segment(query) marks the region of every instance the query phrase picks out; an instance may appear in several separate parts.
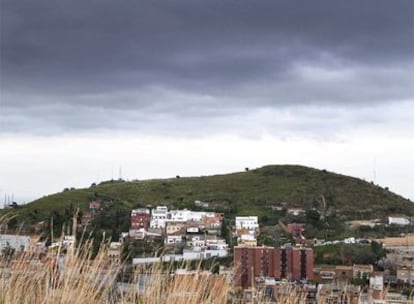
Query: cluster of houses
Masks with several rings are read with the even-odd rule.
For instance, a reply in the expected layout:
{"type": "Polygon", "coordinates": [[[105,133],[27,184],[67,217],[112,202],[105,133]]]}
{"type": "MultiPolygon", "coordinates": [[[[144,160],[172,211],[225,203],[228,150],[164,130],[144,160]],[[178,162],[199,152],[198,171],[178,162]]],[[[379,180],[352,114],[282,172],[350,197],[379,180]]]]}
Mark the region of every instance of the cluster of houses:
{"type": "Polygon", "coordinates": [[[176,260],[174,261],[189,260],[216,257],[227,257],[229,247],[224,238],[221,237],[223,225],[223,214],[214,212],[200,211],[194,211],[185,209],[181,210],[170,210],[165,206],[158,206],[151,210],[148,208],[142,208],[131,210],[131,216],[130,229],[128,235],[131,239],[141,240],[148,238],[162,238],[166,247],[178,247],[182,249],[182,254],[166,254],[158,258],[136,258],[132,261],[136,264],[143,263],[150,263],[161,259],[164,261],[176,260]]]}
{"type": "Polygon", "coordinates": [[[407,235],[402,237],[388,237],[376,240],[381,243],[382,243],[387,255],[387,257],[384,263],[384,282],[392,284],[407,284],[414,287],[414,235],[407,235]]]}
{"type": "MultiPolygon", "coordinates": [[[[165,250],[162,256],[150,257],[135,257],[132,262],[134,265],[161,262],[195,260],[230,256],[230,246],[222,236],[228,228],[232,229],[232,237],[238,241],[233,250],[233,267],[230,275],[232,286],[243,290],[247,298],[254,295],[250,293],[260,286],[270,298],[276,300],[286,291],[281,282],[294,282],[306,289],[309,296],[313,294],[316,302],[328,302],[343,301],[345,296],[348,303],[357,303],[361,298],[361,288],[348,284],[357,278],[369,279],[370,297],[375,300],[383,300],[386,296],[384,286],[388,284],[403,284],[414,286],[414,236],[378,239],[377,242],[382,243],[387,253],[387,262],[394,267],[384,267],[384,272],[375,272],[372,265],[314,265],[314,253],[311,247],[341,243],[350,244],[361,244],[366,241],[351,237],[346,239],[321,243],[307,243],[303,241],[304,223],[279,224],[285,232],[294,238],[298,246],[287,245],[277,248],[257,245],[260,228],[257,216],[236,216],[230,227],[224,227],[224,217],[222,213],[205,211],[208,206],[206,202],[196,201],[195,205],[203,211],[183,210],[170,209],[166,206],[157,206],[153,208],[139,208],[131,210],[129,230],[121,234],[119,242],[111,242],[108,251],[108,257],[113,260],[120,259],[124,238],[140,241],[162,240],[165,248],[174,250],[165,250]]],[[[5,252],[5,248],[12,248],[17,252],[36,251],[39,245],[28,236],[21,236],[0,234],[0,251],[5,252]]],[[[89,221],[102,209],[100,203],[94,201],[89,203],[89,213],[83,216],[89,221]]],[[[388,225],[409,226],[412,220],[402,217],[388,217],[388,225]]],[[[61,246],[74,246],[75,240],[73,236],[65,236],[58,242],[52,243],[49,248],[61,246]]],[[[380,224],[379,220],[351,222],[352,227],[369,225],[373,227],[380,224]]],[[[303,209],[289,209],[290,214],[302,214],[303,209]]],[[[314,302],[309,298],[309,304],[314,302]]]]}
{"type": "Polygon", "coordinates": [[[147,208],[142,208],[131,210],[131,217],[129,236],[135,239],[143,239],[147,236],[163,236],[165,245],[182,244],[188,235],[191,241],[191,236],[197,235],[202,236],[211,235],[216,236],[220,236],[223,222],[223,215],[219,213],[202,211],[182,210],[170,210],[165,206],[158,206],[151,210],[147,208]]]}

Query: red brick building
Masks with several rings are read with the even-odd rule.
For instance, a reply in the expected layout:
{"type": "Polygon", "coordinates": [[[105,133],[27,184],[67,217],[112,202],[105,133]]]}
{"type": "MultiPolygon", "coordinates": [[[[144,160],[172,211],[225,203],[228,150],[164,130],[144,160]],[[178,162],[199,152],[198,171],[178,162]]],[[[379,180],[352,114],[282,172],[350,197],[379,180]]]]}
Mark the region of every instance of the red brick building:
{"type": "Polygon", "coordinates": [[[291,233],[293,237],[298,238],[302,237],[302,235],[305,230],[305,224],[301,223],[288,223],[286,227],[288,232],[291,233]]]}
{"type": "MultiPolygon", "coordinates": [[[[287,269],[287,278],[293,280],[313,280],[313,269],[314,265],[313,260],[314,262],[313,250],[310,248],[298,248],[294,247],[289,249],[292,251],[288,253],[291,257],[292,264],[290,269],[287,269]]],[[[288,250],[289,248],[284,249],[288,250]]]]}
{"type": "Polygon", "coordinates": [[[276,277],[275,266],[275,247],[258,247],[236,246],[234,249],[234,285],[241,287],[249,287],[253,285],[254,278],[262,276],[276,277]]]}
{"type": "Polygon", "coordinates": [[[96,212],[100,210],[101,210],[101,204],[97,201],[90,201],[89,204],[89,208],[90,212],[96,212]]]}
{"type": "Polygon", "coordinates": [[[148,229],[150,221],[150,210],[145,208],[141,208],[139,209],[135,209],[131,211],[131,229],[140,229],[142,228],[146,230],[148,229]]]}
{"type": "Polygon", "coordinates": [[[276,279],[303,280],[313,280],[313,250],[310,248],[288,247],[281,248],[267,247],[258,247],[236,246],[234,249],[234,285],[237,287],[252,287],[255,277],[272,277],[276,279]]]}

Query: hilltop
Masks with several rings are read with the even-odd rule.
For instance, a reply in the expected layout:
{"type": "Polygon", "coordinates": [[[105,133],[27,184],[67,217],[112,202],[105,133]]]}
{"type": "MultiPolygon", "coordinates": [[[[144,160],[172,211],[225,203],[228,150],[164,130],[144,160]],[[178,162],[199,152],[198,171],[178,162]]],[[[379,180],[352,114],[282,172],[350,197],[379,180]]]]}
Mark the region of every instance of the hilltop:
{"type": "Polygon", "coordinates": [[[402,214],[414,216],[414,204],[408,200],[398,195],[378,186],[360,179],[326,171],[297,165],[272,165],[236,173],[218,175],[194,177],[180,177],[165,179],[161,179],[126,181],[108,181],[82,189],[67,188],[62,192],[40,198],[26,205],[15,208],[20,221],[33,222],[43,220],[49,217],[52,212],[59,212],[70,207],[75,208],[86,209],[90,200],[98,200],[110,202],[114,206],[125,208],[132,208],[152,205],[163,204],[178,208],[193,208],[195,200],[215,202],[216,209],[220,209],[230,215],[251,215],[268,216],[273,207],[283,205],[287,208],[293,207],[310,208],[319,208],[321,204],[321,194],[326,199],[326,211],[338,213],[347,219],[383,218],[391,214],[402,214]]]}

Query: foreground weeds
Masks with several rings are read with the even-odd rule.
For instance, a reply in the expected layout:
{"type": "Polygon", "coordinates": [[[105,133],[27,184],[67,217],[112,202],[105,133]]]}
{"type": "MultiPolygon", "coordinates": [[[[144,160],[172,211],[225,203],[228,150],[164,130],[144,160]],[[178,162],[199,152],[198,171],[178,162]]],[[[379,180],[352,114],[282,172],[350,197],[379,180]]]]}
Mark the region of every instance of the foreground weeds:
{"type": "Polygon", "coordinates": [[[50,303],[86,303],[90,304],[101,303],[195,303],[226,303],[229,286],[224,278],[199,270],[183,275],[172,275],[173,271],[172,266],[165,266],[160,264],[133,268],[132,273],[127,281],[121,279],[123,266],[113,262],[107,257],[108,244],[103,243],[96,257],[91,258],[92,242],[87,242],[79,247],[64,248],[60,247],[46,253],[15,253],[13,257],[3,254],[0,261],[0,304],[23,303],[33,304],[50,303]]]}

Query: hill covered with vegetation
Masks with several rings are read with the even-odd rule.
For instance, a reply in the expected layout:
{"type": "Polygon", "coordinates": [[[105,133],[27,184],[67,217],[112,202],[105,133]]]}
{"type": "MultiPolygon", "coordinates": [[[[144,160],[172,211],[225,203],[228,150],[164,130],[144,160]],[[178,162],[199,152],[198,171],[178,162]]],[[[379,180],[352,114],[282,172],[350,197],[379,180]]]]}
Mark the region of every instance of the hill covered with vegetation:
{"type": "Polygon", "coordinates": [[[47,219],[53,213],[65,212],[78,208],[86,211],[89,201],[96,200],[106,202],[114,209],[123,210],[146,206],[166,205],[177,208],[190,208],[195,209],[194,200],[213,202],[210,207],[219,211],[225,212],[226,216],[243,215],[257,215],[261,217],[269,217],[276,207],[281,206],[288,208],[298,207],[308,209],[315,208],[319,210],[324,207],[324,212],[339,214],[347,219],[385,218],[385,216],[402,214],[414,216],[414,203],[377,185],[355,178],[322,170],[302,166],[290,165],[272,165],[250,170],[247,168],[242,172],[220,175],[193,177],[178,177],[167,179],[140,180],[130,181],[116,180],[103,182],[97,185],[93,184],[88,188],[81,189],[67,188],[62,192],[40,198],[24,206],[14,206],[18,221],[33,222],[47,219]],[[322,207],[322,195],[325,200],[326,204],[322,207]]]}

